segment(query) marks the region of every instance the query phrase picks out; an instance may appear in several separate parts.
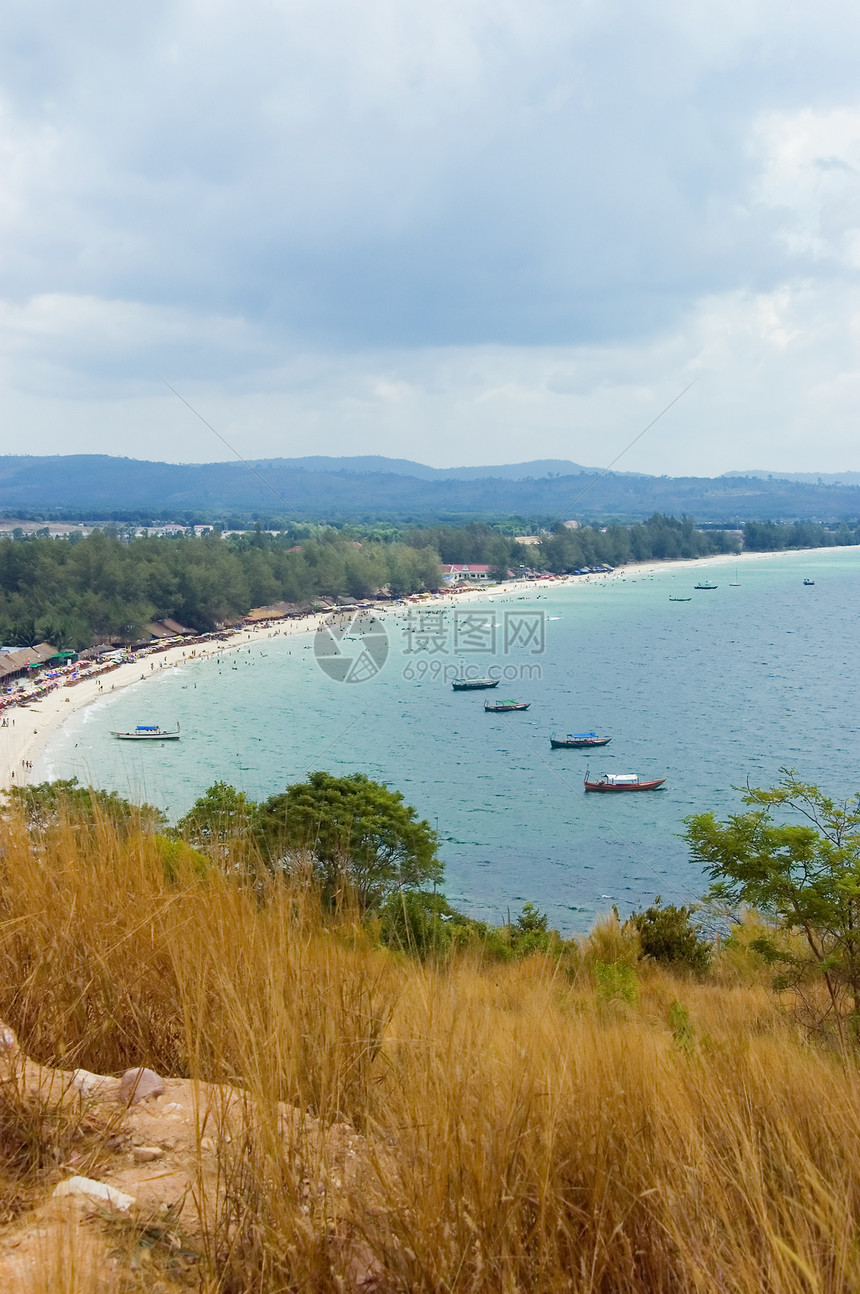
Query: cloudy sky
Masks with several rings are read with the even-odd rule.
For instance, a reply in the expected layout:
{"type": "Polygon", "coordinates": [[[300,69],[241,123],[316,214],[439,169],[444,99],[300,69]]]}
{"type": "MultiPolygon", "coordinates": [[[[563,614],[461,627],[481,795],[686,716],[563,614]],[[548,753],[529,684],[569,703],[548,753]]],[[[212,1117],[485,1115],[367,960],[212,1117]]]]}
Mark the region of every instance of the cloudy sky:
{"type": "Polygon", "coordinates": [[[101,0],[6,0],[0,11],[0,383],[5,452],[107,452],[185,462],[228,458],[224,445],[164,386],[167,380],[244,456],[369,453],[409,457],[440,466],[555,457],[604,466],[696,376],[695,386],[618,462],[619,469],[676,474],[759,468],[805,471],[860,469],[860,79],[860,8],[849,0],[395,0],[151,0],[144,6],[101,0]]]}

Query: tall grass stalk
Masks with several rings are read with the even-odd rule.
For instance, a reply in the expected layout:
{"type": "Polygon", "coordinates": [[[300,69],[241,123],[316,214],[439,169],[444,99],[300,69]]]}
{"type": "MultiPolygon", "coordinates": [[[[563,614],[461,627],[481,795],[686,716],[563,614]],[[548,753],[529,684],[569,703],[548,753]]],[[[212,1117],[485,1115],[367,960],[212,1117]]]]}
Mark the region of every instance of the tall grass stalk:
{"type": "MultiPolygon", "coordinates": [[[[588,956],[574,975],[551,957],[489,963],[473,950],[433,963],[375,948],[352,913],[326,918],[312,889],[249,869],[205,869],[191,850],[172,851],[167,867],[163,842],[145,830],[118,831],[102,819],[90,825],[65,818],[36,840],[17,818],[4,823],[0,845],[0,1013],[37,1061],[106,1073],[145,1063],[165,1074],[238,1085],[248,1097],[240,1131],[220,1136],[222,1191],[200,1211],[211,1290],[348,1289],[375,1273],[381,1289],[411,1291],[726,1291],[732,1294],[840,1294],[860,1288],[857,1222],[860,1203],[860,1080],[854,1063],[813,1046],[783,1009],[752,960],[736,960],[705,983],[639,967],[636,1001],[599,1002],[588,956]],[[346,1123],[361,1134],[360,1152],[337,1161],[322,1131],[346,1123]]],[[[599,932],[593,963],[632,956],[613,925],[599,932]]]]}

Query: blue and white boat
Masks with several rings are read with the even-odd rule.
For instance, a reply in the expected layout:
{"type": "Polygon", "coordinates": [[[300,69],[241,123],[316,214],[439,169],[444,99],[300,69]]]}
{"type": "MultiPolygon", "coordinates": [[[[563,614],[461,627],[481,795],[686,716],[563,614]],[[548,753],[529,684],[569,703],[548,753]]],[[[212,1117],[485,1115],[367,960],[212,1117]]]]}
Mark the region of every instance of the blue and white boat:
{"type": "Polygon", "coordinates": [[[137,725],[133,730],[124,732],[112,730],[112,736],[122,740],[177,740],[180,736],[180,726],[178,722],[175,730],[165,730],[157,725],[137,725]]]}

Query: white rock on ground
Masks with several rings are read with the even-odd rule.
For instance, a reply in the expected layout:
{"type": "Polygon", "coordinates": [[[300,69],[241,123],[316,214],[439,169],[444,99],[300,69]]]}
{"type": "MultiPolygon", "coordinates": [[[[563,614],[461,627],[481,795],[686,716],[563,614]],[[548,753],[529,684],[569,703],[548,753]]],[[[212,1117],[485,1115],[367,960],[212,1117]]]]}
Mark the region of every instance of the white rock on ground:
{"type": "Polygon", "coordinates": [[[152,1162],[159,1159],[163,1156],[164,1152],[163,1148],[151,1146],[137,1146],[132,1149],[132,1156],[135,1161],[141,1163],[152,1162]]]}
{"type": "Polygon", "coordinates": [[[134,1198],[100,1181],[80,1176],[75,1176],[58,1184],[53,1193],[54,1197],[84,1197],[98,1203],[105,1203],[120,1211],[126,1212],[136,1203],[134,1198]]]}
{"type": "Polygon", "coordinates": [[[71,1082],[71,1087],[79,1092],[82,1098],[104,1097],[116,1093],[119,1087],[118,1080],[105,1076],[98,1075],[84,1069],[77,1069],[72,1073],[71,1082]]]}
{"type": "Polygon", "coordinates": [[[150,1069],[142,1067],[126,1070],[121,1079],[119,1099],[126,1105],[136,1105],[143,1101],[160,1096],[164,1093],[164,1081],[160,1076],[150,1069]]]}
{"type": "Polygon", "coordinates": [[[13,1030],[0,1019],[0,1053],[11,1053],[18,1050],[18,1043],[17,1038],[13,1030]]]}

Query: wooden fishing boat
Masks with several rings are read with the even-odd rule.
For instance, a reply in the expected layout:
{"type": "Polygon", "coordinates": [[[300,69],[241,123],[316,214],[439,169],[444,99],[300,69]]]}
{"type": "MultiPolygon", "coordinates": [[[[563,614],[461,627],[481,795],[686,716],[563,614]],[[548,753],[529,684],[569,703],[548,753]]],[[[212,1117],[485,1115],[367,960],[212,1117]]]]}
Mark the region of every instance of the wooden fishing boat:
{"type": "Polygon", "coordinates": [[[600,779],[590,780],[589,771],[585,770],[584,791],[603,792],[610,792],[643,791],[656,789],[664,784],[665,778],[646,780],[641,779],[638,774],[604,774],[600,779]]]}
{"type": "Polygon", "coordinates": [[[669,600],[673,602],[688,602],[692,600],[691,597],[679,597],[670,595],[669,600]]]}
{"type": "Polygon", "coordinates": [[[482,690],[498,687],[500,680],[498,679],[481,678],[477,679],[466,679],[460,678],[452,681],[452,688],[456,691],[482,690]]]}
{"type": "Polygon", "coordinates": [[[175,730],[163,730],[159,725],[138,725],[133,730],[124,732],[120,731],[112,731],[113,736],[122,740],[177,740],[180,736],[180,726],[178,722],[175,730]]]}
{"type": "Polygon", "coordinates": [[[484,702],[484,708],[485,712],[494,713],[503,713],[515,711],[523,711],[529,709],[530,703],[526,702],[518,702],[514,700],[507,700],[498,703],[484,702]]]}
{"type": "Polygon", "coordinates": [[[611,737],[600,736],[593,732],[577,734],[569,734],[564,738],[551,737],[550,741],[552,749],[580,749],[605,746],[611,741],[611,737]]]}

